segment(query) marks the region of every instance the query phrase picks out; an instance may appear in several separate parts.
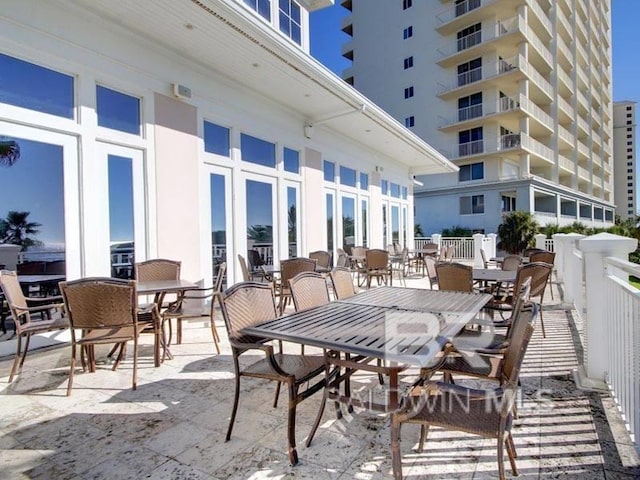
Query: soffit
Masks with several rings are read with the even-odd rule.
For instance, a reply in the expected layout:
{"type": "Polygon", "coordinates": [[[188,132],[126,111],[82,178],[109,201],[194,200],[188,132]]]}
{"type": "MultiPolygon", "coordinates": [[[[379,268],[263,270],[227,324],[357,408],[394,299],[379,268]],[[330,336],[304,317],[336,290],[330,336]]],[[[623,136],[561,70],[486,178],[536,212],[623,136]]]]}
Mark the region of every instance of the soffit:
{"type": "Polygon", "coordinates": [[[75,4],[179,54],[284,106],[304,119],[300,127],[302,134],[304,122],[319,125],[318,119],[322,119],[322,128],[329,128],[409,167],[417,174],[438,173],[458,170],[455,166],[432,147],[401,125],[389,115],[321,64],[288,41],[239,2],[231,0],[70,0],[75,4]],[[349,110],[358,111],[352,114],[330,118],[349,110]]]}

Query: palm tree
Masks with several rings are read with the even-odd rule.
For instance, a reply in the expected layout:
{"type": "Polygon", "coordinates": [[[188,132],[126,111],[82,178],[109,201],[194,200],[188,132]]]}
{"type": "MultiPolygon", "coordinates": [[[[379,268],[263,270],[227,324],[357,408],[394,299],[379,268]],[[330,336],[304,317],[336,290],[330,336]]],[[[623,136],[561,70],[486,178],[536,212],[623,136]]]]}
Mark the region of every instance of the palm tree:
{"type": "Polygon", "coordinates": [[[39,233],[40,224],[36,222],[29,222],[28,219],[30,212],[9,211],[5,219],[0,220],[0,242],[10,244],[21,245],[23,251],[30,247],[40,245],[42,242],[29,237],[29,235],[35,235],[39,233]]]}
{"type": "Polygon", "coordinates": [[[518,254],[528,247],[533,244],[534,238],[539,229],[539,227],[533,216],[530,212],[520,211],[514,211],[504,216],[503,221],[498,227],[497,232],[500,240],[497,245],[497,247],[511,254],[518,254]]]}
{"type": "Polygon", "coordinates": [[[14,140],[0,140],[0,165],[8,166],[12,166],[20,157],[20,147],[18,143],[14,140]]]}

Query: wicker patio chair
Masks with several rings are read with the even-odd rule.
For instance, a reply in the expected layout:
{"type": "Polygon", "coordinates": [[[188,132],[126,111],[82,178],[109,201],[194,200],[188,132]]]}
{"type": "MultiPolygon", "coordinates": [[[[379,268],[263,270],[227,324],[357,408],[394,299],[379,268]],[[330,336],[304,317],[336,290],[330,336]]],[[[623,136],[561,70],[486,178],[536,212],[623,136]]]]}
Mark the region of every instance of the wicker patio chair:
{"type": "Polygon", "coordinates": [[[330,271],[331,267],[331,254],[326,251],[315,251],[309,253],[308,258],[316,260],[316,270],[322,272],[326,272],[330,271]]]}
{"type": "Polygon", "coordinates": [[[247,263],[245,257],[240,254],[237,255],[239,261],[243,277],[243,281],[255,281],[256,279],[261,280],[265,278],[264,272],[263,270],[257,271],[250,270],[247,263]]]}
{"type": "MultiPolygon", "coordinates": [[[[115,343],[123,346],[112,368],[114,371],[124,356],[125,346],[128,341],[133,341],[133,372],[132,387],[135,391],[137,384],[138,338],[145,326],[138,322],[139,309],[135,281],[110,278],[88,278],[67,282],[61,282],[60,287],[68,314],[71,328],[71,359],[67,392],[67,396],[71,395],[78,346],[80,346],[83,369],[85,369],[84,352],[87,352],[91,371],[95,371],[95,360],[94,345],[115,343]],[[77,337],[77,331],[82,331],[81,335],[77,337]]],[[[147,308],[154,309],[158,307],[154,304],[147,308]]]]}
{"type": "Polygon", "coordinates": [[[418,451],[422,452],[429,426],[439,426],[446,430],[461,431],[497,440],[497,454],[499,478],[505,480],[504,463],[504,448],[505,445],[513,474],[518,475],[515,461],[516,451],[511,431],[514,417],[514,407],[517,395],[519,373],[534,327],[537,310],[535,306],[529,310],[523,312],[520,323],[524,326],[515,333],[500,365],[499,376],[503,379],[501,385],[496,388],[476,389],[445,382],[431,381],[419,381],[404,398],[400,409],[392,414],[391,423],[391,447],[394,479],[402,479],[402,459],[400,447],[400,428],[403,423],[412,423],[422,425],[418,451]]]}
{"type": "Polygon", "coordinates": [[[439,262],[435,266],[436,270],[439,290],[448,291],[473,292],[473,267],[459,263],[439,262]]]}
{"type": "Polygon", "coordinates": [[[226,438],[226,442],[230,439],[238,407],[240,392],[240,378],[244,376],[274,381],[286,384],[289,396],[288,409],[288,425],[287,429],[289,462],[293,465],[298,463],[295,436],[296,408],[298,404],[313,394],[323,389],[325,385],[324,376],[313,384],[311,380],[325,371],[324,356],[310,356],[275,354],[272,346],[266,343],[269,339],[244,335],[240,329],[277,317],[275,299],[272,288],[269,284],[253,282],[243,282],[235,285],[225,291],[222,296],[222,310],[232,350],[235,375],[235,386],[234,401],[226,438]],[[239,357],[246,352],[263,350],[264,358],[248,366],[241,367],[239,357]],[[307,385],[304,391],[300,392],[299,388],[303,385],[307,385]]]}
{"type": "Polygon", "coordinates": [[[357,276],[357,286],[363,286],[366,282],[366,252],[368,249],[367,247],[359,246],[354,246],[351,250],[351,261],[352,265],[351,266],[352,270],[357,276]]]}
{"type": "Polygon", "coordinates": [[[522,258],[518,255],[507,255],[503,260],[501,265],[501,269],[507,271],[517,271],[522,264],[522,258]]]}
{"type": "Polygon", "coordinates": [[[62,296],[48,297],[26,298],[20,286],[16,272],[3,270],[0,274],[0,286],[10,313],[15,325],[15,333],[17,338],[16,347],[16,353],[9,377],[8,382],[11,383],[18,368],[22,368],[28,351],[31,336],[35,334],[58,330],[63,330],[69,328],[69,321],[64,315],[64,308],[62,296]],[[41,314],[46,314],[44,320],[42,315],[40,319],[35,319],[33,314],[41,314]],[[22,349],[22,341],[24,337],[25,341],[24,351],[22,349]]]}
{"type": "Polygon", "coordinates": [[[222,284],[226,270],[226,263],[223,262],[218,265],[218,271],[214,283],[211,287],[193,289],[185,290],[183,294],[174,302],[170,304],[166,310],[162,312],[163,323],[168,323],[169,336],[166,339],[166,329],[163,324],[163,334],[165,334],[165,344],[170,345],[172,336],[171,319],[176,319],[176,340],[177,344],[182,344],[182,321],[187,320],[205,317],[209,318],[211,331],[216,351],[220,355],[219,343],[220,339],[215,324],[215,303],[216,299],[220,302],[222,291],[222,284]]]}
{"type": "Polygon", "coordinates": [[[425,273],[429,281],[430,289],[434,290],[434,286],[438,286],[438,280],[436,266],[436,261],[434,257],[430,256],[426,256],[423,258],[425,273]]]}
{"type": "MultiPolygon", "coordinates": [[[[296,311],[306,310],[318,306],[326,304],[330,302],[329,292],[326,276],[318,272],[305,271],[298,274],[289,280],[290,290],[294,305],[296,311]]],[[[301,345],[301,353],[304,354],[304,345],[301,345]]]]}
{"type": "MultiPolygon", "coordinates": [[[[554,265],[556,253],[545,250],[538,250],[529,254],[529,262],[533,263],[538,262],[542,262],[554,265]]],[[[551,298],[554,299],[553,290],[550,285],[549,289],[551,294],[551,298]]],[[[551,284],[551,276],[549,279],[549,284],[551,284]]],[[[552,271],[551,275],[553,275],[554,270],[552,267],[552,271]]]]}
{"type": "Polygon", "coordinates": [[[456,247],[453,245],[449,245],[446,249],[446,251],[444,255],[444,260],[450,262],[452,262],[454,258],[456,247]]]}
{"type": "Polygon", "coordinates": [[[546,252],[547,250],[539,248],[532,247],[524,250],[523,249],[522,256],[525,257],[529,257],[533,254],[539,252],[546,252]]]}
{"type": "Polygon", "coordinates": [[[277,287],[277,293],[279,297],[278,308],[279,315],[283,313],[291,298],[291,293],[289,281],[291,279],[301,272],[315,272],[316,261],[312,259],[303,257],[299,257],[291,259],[281,260],[280,265],[280,281],[277,287]]]}
{"type": "Polygon", "coordinates": [[[386,285],[392,282],[392,268],[389,259],[389,255],[388,251],[380,249],[369,249],[365,252],[366,264],[366,272],[367,288],[370,288],[371,282],[373,278],[377,279],[379,284],[383,283],[386,285]]]}
{"type": "Polygon", "coordinates": [[[335,298],[339,300],[351,297],[356,294],[351,273],[347,268],[336,267],[329,274],[332,285],[335,298]]]}

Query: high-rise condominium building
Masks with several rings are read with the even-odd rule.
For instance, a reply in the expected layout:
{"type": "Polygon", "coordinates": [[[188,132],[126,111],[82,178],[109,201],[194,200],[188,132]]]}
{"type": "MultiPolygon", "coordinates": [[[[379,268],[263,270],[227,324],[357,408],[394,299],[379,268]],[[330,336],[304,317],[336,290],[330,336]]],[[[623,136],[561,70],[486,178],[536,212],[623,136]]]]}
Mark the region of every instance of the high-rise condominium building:
{"type": "Polygon", "coordinates": [[[624,220],[635,217],[637,213],[636,159],[636,144],[635,140],[636,128],[635,111],[636,102],[630,101],[614,102],[613,109],[613,150],[615,175],[614,188],[617,207],[615,212],[624,220]]]}
{"type": "Polygon", "coordinates": [[[486,232],[495,231],[503,213],[519,209],[532,212],[541,225],[581,222],[591,226],[609,226],[614,220],[615,202],[613,188],[611,50],[611,0],[343,0],[340,4],[351,12],[343,21],[341,29],[352,37],[342,48],[342,54],[353,62],[343,73],[343,78],[452,160],[459,168],[459,172],[418,178],[425,186],[415,188],[416,221],[427,234],[455,225],[486,232]]]}

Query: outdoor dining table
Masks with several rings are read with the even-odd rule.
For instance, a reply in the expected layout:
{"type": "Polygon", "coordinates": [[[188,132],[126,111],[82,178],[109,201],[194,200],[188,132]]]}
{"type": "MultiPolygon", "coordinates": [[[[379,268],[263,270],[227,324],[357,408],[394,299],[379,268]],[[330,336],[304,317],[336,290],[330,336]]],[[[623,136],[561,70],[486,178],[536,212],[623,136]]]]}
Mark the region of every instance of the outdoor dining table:
{"type": "Polygon", "coordinates": [[[515,282],[517,271],[496,269],[473,268],[473,280],[478,281],[507,283],[511,283],[515,282]]]}
{"type": "Polygon", "coordinates": [[[18,275],[18,280],[25,296],[28,296],[30,287],[35,286],[40,287],[44,286],[49,287],[54,291],[57,287],[58,283],[66,279],[66,275],[54,274],[27,274],[23,275],[18,275]]]}
{"type": "Polygon", "coordinates": [[[487,294],[434,291],[430,290],[392,287],[378,287],[348,298],[292,314],[243,329],[246,334],[323,348],[328,372],[331,365],[345,368],[345,372],[334,379],[325,389],[325,402],[329,399],[384,412],[396,409],[398,405],[398,373],[409,365],[424,366],[432,364],[444,345],[473,318],[492,297],[487,294]],[[384,404],[339,395],[338,390],[340,382],[347,381],[354,370],[362,370],[389,375],[388,397],[384,404]],[[371,363],[371,359],[385,361],[376,364],[371,363]]]}
{"type": "MultiPolygon", "coordinates": [[[[198,288],[198,284],[185,280],[180,279],[176,280],[137,281],[137,291],[138,295],[154,295],[154,302],[157,306],[159,314],[165,294],[174,293],[178,295],[189,289],[198,288]]],[[[170,352],[169,347],[165,339],[164,331],[161,335],[161,342],[165,357],[169,359],[173,358],[170,352]]],[[[156,367],[160,365],[160,345],[155,345],[154,362],[156,367]]],[[[162,323],[157,327],[162,328],[162,323]]]]}

